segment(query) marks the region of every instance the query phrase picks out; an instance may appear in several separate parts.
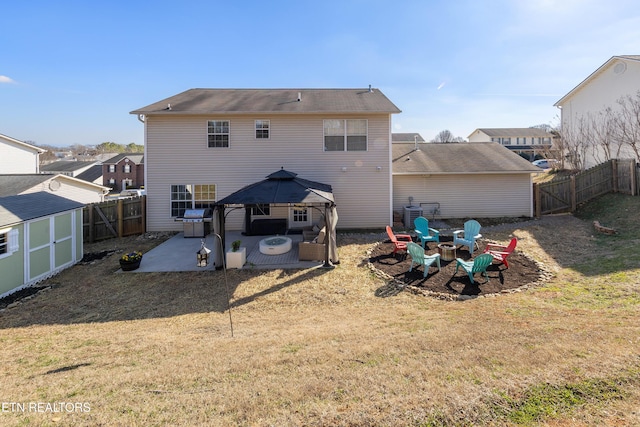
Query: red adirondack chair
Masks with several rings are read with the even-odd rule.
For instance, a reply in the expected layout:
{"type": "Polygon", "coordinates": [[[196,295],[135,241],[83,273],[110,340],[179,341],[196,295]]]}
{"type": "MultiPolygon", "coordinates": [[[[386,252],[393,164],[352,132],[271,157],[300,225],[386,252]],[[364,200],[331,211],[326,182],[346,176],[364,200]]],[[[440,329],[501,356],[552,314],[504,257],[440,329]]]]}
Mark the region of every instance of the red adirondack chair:
{"type": "Polygon", "coordinates": [[[390,226],[386,226],[386,230],[389,237],[394,246],[393,254],[395,254],[399,251],[407,251],[407,243],[414,241],[411,236],[407,234],[394,234],[390,226]]]}
{"type": "Polygon", "coordinates": [[[495,244],[487,244],[484,250],[484,253],[488,253],[492,255],[494,259],[494,261],[498,261],[506,266],[506,268],[509,268],[507,257],[514,251],[517,244],[517,238],[512,238],[511,242],[507,246],[495,244]]]}

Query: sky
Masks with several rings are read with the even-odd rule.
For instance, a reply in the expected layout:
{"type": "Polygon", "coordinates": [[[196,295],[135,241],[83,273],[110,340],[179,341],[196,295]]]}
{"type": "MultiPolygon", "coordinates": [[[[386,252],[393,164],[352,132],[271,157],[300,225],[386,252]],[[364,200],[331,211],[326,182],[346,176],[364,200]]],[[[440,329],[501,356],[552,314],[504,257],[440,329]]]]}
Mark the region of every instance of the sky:
{"type": "Polygon", "coordinates": [[[465,139],[477,128],[528,127],[541,124],[558,125],[560,111],[552,105],[613,56],[640,54],[640,4],[635,0],[424,0],[223,1],[211,0],[103,1],[32,0],[0,3],[0,134],[38,145],[58,146],[144,143],[144,126],[131,111],[192,88],[378,88],[403,112],[392,116],[393,132],[418,132],[429,142],[443,129],[465,139]]]}

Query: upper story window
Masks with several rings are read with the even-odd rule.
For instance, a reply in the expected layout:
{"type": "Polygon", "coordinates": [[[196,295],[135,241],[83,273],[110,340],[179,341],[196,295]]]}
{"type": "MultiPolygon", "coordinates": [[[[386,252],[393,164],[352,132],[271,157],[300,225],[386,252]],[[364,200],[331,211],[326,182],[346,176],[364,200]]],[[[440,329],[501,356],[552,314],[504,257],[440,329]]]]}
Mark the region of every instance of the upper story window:
{"type": "Polygon", "coordinates": [[[114,165],[109,165],[109,172],[111,173],[115,173],[116,169],[116,166],[114,165]]]}
{"type": "Polygon", "coordinates": [[[255,123],[255,138],[258,139],[269,139],[270,137],[270,120],[256,120],[255,123]]]}
{"type": "Polygon", "coordinates": [[[131,166],[130,164],[127,164],[123,165],[123,172],[126,173],[130,173],[131,171],[131,166]]]}
{"type": "Polygon", "coordinates": [[[337,119],[324,120],[324,151],[367,151],[367,119],[349,119],[345,120],[337,119]]]}
{"type": "Polygon", "coordinates": [[[227,120],[208,120],[208,148],[221,147],[229,147],[229,142],[230,122],[227,120]]]}

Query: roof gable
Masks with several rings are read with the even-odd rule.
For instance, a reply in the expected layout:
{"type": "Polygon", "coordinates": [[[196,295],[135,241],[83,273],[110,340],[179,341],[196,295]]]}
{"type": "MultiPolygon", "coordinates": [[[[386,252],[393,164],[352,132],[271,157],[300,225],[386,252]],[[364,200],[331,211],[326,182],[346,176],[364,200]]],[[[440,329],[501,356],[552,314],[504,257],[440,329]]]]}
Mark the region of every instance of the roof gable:
{"type": "Polygon", "coordinates": [[[108,192],[109,188],[88,181],[60,174],[17,174],[15,175],[0,175],[0,197],[17,195],[38,185],[42,185],[48,181],[60,180],[65,182],[72,186],[79,187],[86,187],[95,190],[101,191],[104,193],[108,192]]]}
{"type": "Polygon", "coordinates": [[[149,115],[154,114],[170,115],[191,114],[279,114],[342,113],[383,113],[392,114],[401,112],[379,89],[191,89],[131,112],[131,114],[149,115]]]}
{"type": "Polygon", "coordinates": [[[586,86],[592,81],[597,78],[605,71],[609,68],[613,66],[619,61],[623,61],[640,62],[640,55],[623,55],[619,56],[613,56],[597,69],[570,91],[554,104],[555,107],[561,106],[570,98],[586,86]]]}
{"type": "Polygon", "coordinates": [[[125,159],[129,159],[133,163],[137,165],[144,163],[144,154],[125,153],[121,153],[103,162],[103,164],[117,164],[125,159]]]}
{"type": "Polygon", "coordinates": [[[38,153],[43,153],[48,150],[26,143],[21,141],[2,134],[0,134],[0,143],[4,143],[24,149],[38,153]]]}

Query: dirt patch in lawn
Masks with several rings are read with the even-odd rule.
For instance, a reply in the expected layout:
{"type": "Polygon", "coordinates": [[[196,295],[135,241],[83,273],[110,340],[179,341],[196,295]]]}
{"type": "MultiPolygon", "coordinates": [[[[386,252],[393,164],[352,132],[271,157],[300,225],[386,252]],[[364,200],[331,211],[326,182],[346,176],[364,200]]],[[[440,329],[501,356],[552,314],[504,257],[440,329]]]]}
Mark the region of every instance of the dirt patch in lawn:
{"type": "MultiPolygon", "coordinates": [[[[372,248],[369,259],[370,265],[376,272],[397,284],[406,287],[412,291],[444,299],[464,299],[517,291],[539,283],[548,275],[544,268],[525,254],[517,250],[508,257],[509,269],[502,264],[494,263],[487,268],[488,279],[476,272],[473,285],[466,272],[460,267],[456,274],[456,261],[447,261],[441,260],[441,267],[439,272],[435,263],[430,267],[427,277],[423,277],[423,267],[414,265],[413,269],[410,273],[411,257],[403,253],[393,254],[393,244],[388,240],[376,245],[372,248]]],[[[472,259],[467,247],[456,249],[456,256],[466,261],[472,259]]],[[[437,243],[429,242],[425,251],[429,255],[438,253],[437,243]]],[[[488,242],[479,242],[480,250],[474,250],[474,256],[481,254],[488,242]]],[[[441,243],[451,243],[451,239],[441,239],[441,243]]]]}

